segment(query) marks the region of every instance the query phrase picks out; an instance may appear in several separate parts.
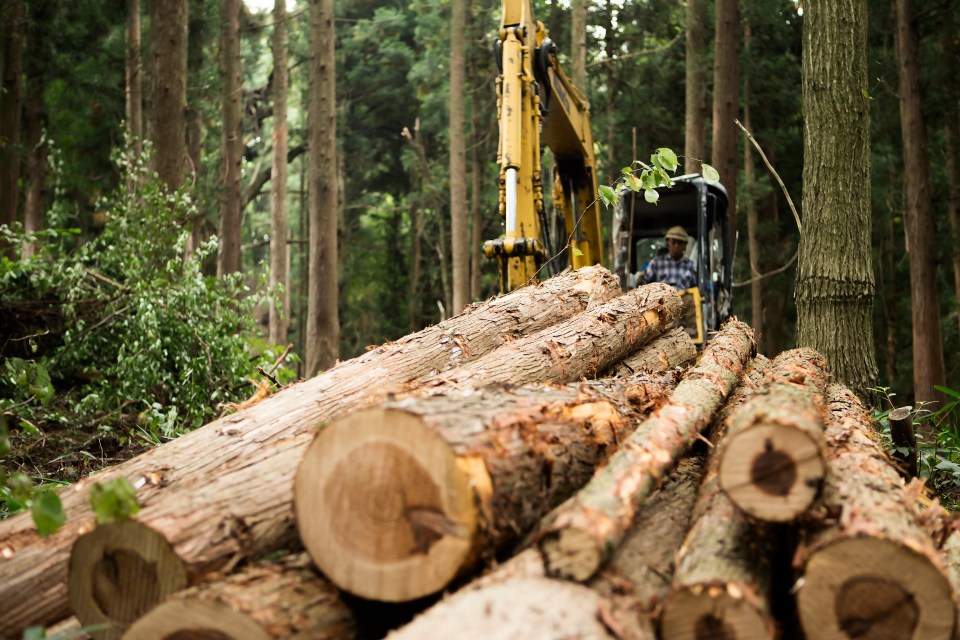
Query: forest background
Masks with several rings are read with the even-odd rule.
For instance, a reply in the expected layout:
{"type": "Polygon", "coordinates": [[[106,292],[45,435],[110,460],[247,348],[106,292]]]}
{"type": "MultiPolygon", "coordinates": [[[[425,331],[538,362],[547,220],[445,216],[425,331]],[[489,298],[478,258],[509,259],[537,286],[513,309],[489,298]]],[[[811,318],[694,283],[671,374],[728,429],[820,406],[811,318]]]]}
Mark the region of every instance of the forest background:
{"type": "MultiPolygon", "coordinates": [[[[492,0],[334,3],[330,0],[269,4],[222,0],[144,0],[4,0],[0,17],[3,85],[0,101],[0,249],[0,401],[23,475],[62,482],[202,424],[252,393],[264,379],[281,385],[452,315],[464,304],[497,294],[496,264],[480,256],[482,240],[498,237],[496,66],[491,50],[499,28],[500,3],[492,0]],[[58,456],[40,453],[59,437],[58,456]]],[[[631,161],[663,146],[712,162],[737,201],[734,313],[756,328],[760,351],[774,355],[797,344],[796,264],[800,235],[782,190],[739,131],[725,163],[717,160],[716,79],[722,77],[735,113],[758,140],[804,220],[803,5],[792,0],[536,1],[534,10],[557,44],[561,62],[589,97],[601,183],[612,184],[631,161]],[[704,85],[694,104],[687,90],[693,77],[704,85]]],[[[925,380],[953,399],[960,368],[957,129],[960,124],[960,8],[945,0],[917,6],[898,0],[870,4],[866,30],[867,81],[861,92],[870,105],[869,214],[875,294],[871,326],[852,328],[870,341],[884,403],[914,403],[917,286],[912,277],[907,215],[927,216],[934,243],[916,249],[931,266],[935,308],[942,371],[925,380]],[[904,73],[911,74],[922,94],[920,127],[927,140],[903,145],[904,73]],[[897,7],[918,43],[916,65],[905,69],[897,54],[897,7]],[[926,208],[917,213],[916,185],[925,185],[926,208]],[[910,149],[928,154],[911,163],[910,149]]],[[[960,462],[947,455],[934,462],[960,477],[960,462]]],[[[7,483],[4,499],[15,506],[16,483],[7,483]]]]}

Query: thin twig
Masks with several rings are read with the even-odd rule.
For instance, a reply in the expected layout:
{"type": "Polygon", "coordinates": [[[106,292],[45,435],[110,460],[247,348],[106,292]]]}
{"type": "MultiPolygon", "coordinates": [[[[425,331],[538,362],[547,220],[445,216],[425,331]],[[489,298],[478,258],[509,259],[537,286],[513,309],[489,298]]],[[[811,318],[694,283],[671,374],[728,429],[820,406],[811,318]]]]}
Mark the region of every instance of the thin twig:
{"type": "Polygon", "coordinates": [[[610,58],[606,58],[589,63],[585,67],[586,69],[603,64],[608,64],[635,57],[648,55],[658,53],[669,49],[679,41],[684,34],[684,31],[679,31],[675,37],[665,45],[659,46],[654,48],[641,50],[610,58]]]}
{"type": "Polygon", "coordinates": [[[738,119],[735,119],[734,122],[744,133],[759,153],[769,171],[771,172],[781,188],[784,194],[794,216],[799,232],[802,232],[800,218],[791,198],[781,178],[769,161],[761,147],[750,132],[742,125],[738,119]]]}
{"type": "Polygon", "coordinates": [[[799,252],[799,248],[798,248],[791,259],[781,267],[769,272],[759,274],[748,280],[740,282],[736,282],[731,285],[734,287],[740,287],[748,285],[752,283],[780,273],[784,271],[791,266],[793,262],[797,259],[799,252]]]}

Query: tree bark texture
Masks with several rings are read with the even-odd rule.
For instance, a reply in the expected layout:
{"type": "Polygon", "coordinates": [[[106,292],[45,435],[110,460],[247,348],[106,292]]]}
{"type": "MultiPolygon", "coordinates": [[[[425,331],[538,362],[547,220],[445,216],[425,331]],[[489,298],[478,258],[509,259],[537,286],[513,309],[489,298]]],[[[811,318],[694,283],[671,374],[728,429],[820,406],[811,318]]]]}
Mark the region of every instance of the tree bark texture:
{"type": "Polygon", "coordinates": [[[820,491],[826,470],[824,428],[826,410],[823,397],[829,378],[826,362],[821,355],[811,349],[802,348],[781,353],[772,363],[761,388],[730,415],[729,433],[720,447],[719,482],[724,492],[741,509],[755,518],[767,521],[791,521],[812,506],[820,491]]]}
{"type": "Polygon", "coordinates": [[[242,73],[240,51],[240,25],[239,20],[240,0],[221,0],[221,12],[220,65],[223,81],[221,104],[222,129],[221,134],[221,190],[219,233],[218,276],[223,276],[240,271],[242,266],[241,246],[243,211],[241,201],[242,189],[241,172],[244,144],[242,137],[242,73]]]}
{"type": "Polygon", "coordinates": [[[675,373],[629,379],[606,379],[558,387],[491,387],[384,404],[346,415],[328,424],[308,449],[298,469],[295,484],[295,502],[300,538],[319,568],[341,588],[368,599],[396,602],[412,600],[439,591],[528,532],[548,510],[575,493],[652,409],[664,401],[676,384],[675,373]]]}
{"type": "Polygon", "coordinates": [[[142,155],[143,115],[141,39],[141,0],[127,0],[128,11],[126,29],[125,88],[126,96],[126,128],[128,139],[128,143],[132,145],[134,157],[139,159],[142,155]]]}
{"type": "Polygon", "coordinates": [[[680,326],[665,333],[642,347],[636,352],[617,363],[606,372],[609,375],[630,376],[635,373],[664,371],[684,365],[694,360],[697,354],[696,347],[688,333],[680,326]]]}
{"type": "Polygon", "coordinates": [[[271,303],[269,314],[269,338],[271,343],[281,345],[287,344],[287,330],[289,318],[289,309],[287,303],[287,227],[287,108],[288,78],[287,64],[288,56],[286,0],[275,0],[273,15],[274,26],[273,41],[273,59],[274,63],[272,89],[274,104],[272,141],[271,214],[270,274],[270,287],[282,286],[286,291],[271,303]]]}
{"type": "Polygon", "coordinates": [[[739,63],[740,17],[739,0],[717,0],[715,10],[715,54],[713,74],[713,111],[712,164],[719,172],[728,194],[728,216],[730,225],[731,247],[735,243],[737,225],[737,170],[738,129],[734,121],[739,114],[739,63]]]}
{"type": "MultiPolygon", "coordinates": [[[[24,107],[23,125],[25,160],[24,185],[24,232],[29,233],[43,230],[45,226],[46,169],[48,156],[48,145],[44,143],[43,134],[48,122],[48,115],[43,96],[46,86],[46,76],[45,65],[37,54],[26,59],[26,101],[24,107]]],[[[51,3],[41,2],[30,7],[27,41],[28,51],[37,52],[42,51],[45,44],[47,26],[56,9],[51,3]]],[[[21,250],[21,257],[26,260],[33,255],[35,248],[34,243],[25,243],[21,250]]]]}
{"type": "Polygon", "coordinates": [[[907,490],[879,441],[868,412],[852,392],[841,384],[830,385],[827,394],[830,416],[827,428],[829,472],[824,492],[823,507],[812,513],[806,528],[805,539],[797,551],[794,562],[803,579],[798,594],[799,619],[808,634],[826,640],[856,637],[933,639],[953,637],[956,604],[942,561],[916,510],[915,493],[907,490]]]}
{"type": "Polygon", "coordinates": [[[804,134],[803,205],[804,217],[796,284],[798,345],[814,348],[825,356],[838,380],[863,393],[875,384],[877,374],[872,333],[872,309],[874,289],[871,245],[870,164],[870,121],[866,58],[866,0],[844,0],[812,4],[804,10],[803,38],[803,100],[805,119],[804,134]]]}
{"type": "MultiPolygon", "coordinates": [[[[22,148],[21,143],[22,75],[22,57],[25,29],[25,5],[23,0],[8,0],[0,10],[0,50],[2,63],[2,76],[0,89],[0,225],[10,225],[18,219],[19,200],[18,189],[22,148]]],[[[8,247],[9,257],[13,257],[13,247],[8,247]]]]}
{"type": "Polygon", "coordinates": [[[308,130],[310,155],[309,170],[309,241],[308,300],[305,354],[305,369],[307,378],[334,366],[339,356],[338,228],[337,222],[338,194],[336,177],[337,157],[336,153],[335,54],[334,0],[310,0],[310,36],[311,56],[309,82],[308,130]]]}
{"type": "Polygon", "coordinates": [[[958,145],[960,145],[960,112],[955,108],[951,110],[945,130],[945,146],[948,193],[947,205],[949,230],[952,248],[951,257],[956,305],[955,312],[958,323],[958,337],[960,337],[960,167],[958,167],[958,145]]]}
{"type": "Polygon", "coordinates": [[[639,507],[647,500],[679,458],[686,453],[730,393],[754,351],[753,332],[743,323],[731,319],[705,348],[700,364],[688,371],[667,403],[639,427],[583,489],[553,512],[549,525],[540,531],[538,544],[545,557],[549,575],[581,581],[589,579],[605,563],[622,540],[639,507]]]}
{"type": "Polygon", "coordinates": [[[337,589],[313,568],[306,554],[295,554],[274,562],[262,562],[248,567],[223,579],[189,588],[172,595],[133,624],[124,637],[129,640],[164,640],[176,637],[230,638],[256,640],[290,639],[299,640],[348,639],[356,636],[354,614],[340,598],[337,589]]]}
{"type": "Polygon", "coordinates": [[[160,2],[148,2],[150,17],[151,74],[152,120],[151,133],[153,137],[156,171],[161,181],[171,190],[179,189],[183,183],[186,154],[186,96],[188,8],[187,0],[171,0],[160,2]]]}
{"type": "Polygon", "coordinates": [[[685,100],[685,130],[684,173],[700,173],[701,163],[705,156],[705,138],[707,70],[705,29],[706,19],[706,11],[705,0],[686,0],[686,17],[685,100]]]}
{"type": "Polygon", "coordinates": [[[449,79],[450,84],[449,103],[449,174],[451,230],[451,250],[453,278],[453,306],[449,313],[456,314],[470,301],[470,252],[468,248],[466,143],[464,133],[464,100],[466,87],[465,70],[465,39],[461,35],[466,33],[466,0],[451,0],[450,62],[449,79]]]}
{"type": "Polygon", "coordinates": [[[432,387],[445,388],[449,385],[480,386],[493,383],[520,384],[539,382],[565,383],[596,375],[659,336],[680,316],[682,302],[675,289],[662,283],[654,283],[630,291],[604,304],[510,343],[457,369],[441,375],[423,385],[416,393],[429,394],[432,387]]]}
{"type": "MultiPolygon", "coordinates": [[[[719,449],[713,448],[709,457],[706,473],[692,517],[693,523],[678,553],[671,594],[664,604],[661,616],[661,631],[665,638],[774,638],[776,625],[770,611],[769,595],[772,582],[770,559],[774,547],[772,533],[768,526],[751,522],[720,489],[718,471],[720,460],[719,449]]],[[[716,444],[727,435],[729,417],[759,386],[769,362],[761,356],[756,356],[714,422],[708,438],[716,444]]]]}
{"type": "Polygon", "coordinates": [[[572,0],[570,5],[571,25],[571,73],[570,78],[573,84],[586,95],[588,91],[586,68],[587,46],[587,5],[586,0],[572,0]]]}
{"type": "Polygon", "coordinates": [[[201,105],[203,82],[201,76],[204,64],[204,48],[207,42],[208,21],[204,3],[211,0],[196,0],[192,5],[188,28],[188,50],[187,55],[188,85],[194,89],[188,92],[187,123],[187,145],[188,173],[186,181],[191,187],[191,192],[197,207],[197,213],[190,222],[191,234],[187,244],[187,253],[192,255],[197,248],[206,240],[210,233],[204,212],[203,195],[199,187],[202,168],[201,156],[203,133],[203,115],[201,105]]]}
{"type": "Polygon", "coordinates": [[[702,469],[702,459],[692,457],[681,461],[659,492],[638,511],[636,521],[606,567],[584,586],[548,578],[542,556],[536,547],[527,549],[434,606],[409,624],[391,633],[387,638],[394,640],[440,637],[461,637],[465,631],[469,638],[513,637],[556,638],[560,637],[613,638],[620,640],[655,640],[656,635],[652,619],[660,603],[669,591],[675,553],[683,541],[695,500],[702,469]],[[579,637],[560,626],[568,615],[579,621],[591,616],[601,621],[606,629],[602,632],[591,626],[579,637]],[[514,624],[521,620],[537,623],[523,634],[511,627],[501,626],[505,616],[514,624]],[[518,598],[516,594],[529,589],[537,598],[518,598]],[[557,598],[547,600],[544,584],[557,598]],[[452,629],[458,619],[461,626],[459,631],[452,629]]]}
{"type": "Polygon", "coordinates": [[[252,558],[296,539],[292,498],[294,471],[316,431],[316,425],[372,400],[380,399],[390,388],[467,362],[522,334],[538,330],[619,292],[618,279],[604,268],[594,267],[557,276],[540,285],[528,287],[469,307],[460,316],[388,344],[346,362],[316,378],[286,388],[244,412],[225,417],[60,492],[68,522],[54,535],[40,540],[29,514],[18,515],[0,523],[0,598],[5,613],[0,618],[0,636],[19,634],[26,626],[52,623],[70,614],[66,590],[68,556],[75,539],[93,528],[87,493],[93,482],[111,477],[126,477],[135,485],[142,508],[136,519],[164,534],[178,553],[194,559],[191,583],[237,559],[252,558]],[[226,501],[216,517],[201,516],[196,507],[210,501],[226,501]],[[214,479],[188,500],[175,497],[190,494],[206,468],[214,479]],[[268,506],[275,498],[286,506],[268,506]],[[271,462],[268,453],[279,457],[278,463],[271,462]],[[205,535],[210,544],[196,544],[205,535]],[[253,499],[235,497],[252,492],[253,499]],[[192,459],[190,464],[171,462],[192,459]],[[216,450],[216,455],[197,454],[216,450]]]}

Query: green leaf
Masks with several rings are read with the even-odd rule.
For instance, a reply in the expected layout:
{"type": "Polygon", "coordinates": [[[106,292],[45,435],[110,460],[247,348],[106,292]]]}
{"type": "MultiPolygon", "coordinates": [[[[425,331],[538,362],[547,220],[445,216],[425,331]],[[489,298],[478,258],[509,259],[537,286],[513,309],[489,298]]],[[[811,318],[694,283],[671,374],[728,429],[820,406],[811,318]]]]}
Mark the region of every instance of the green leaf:
{"type": "Polygon", "coordinates": [[[622,168],[621,171],[624,176],[628,176],[633,174],[633,170],[632,167],[628,166],[622,168]]]}
{"type": "Polygon", "coordinates": [[[635,192],[640,191],[643,187],[640,179],[636,175],[632,174],[625,176],[624,182],[625,186],[635,192]]]}
{"type": "Polygon", "coordinates": [[[677,156],[673,150],[669,148],[657,148],[656,153],[660,159],[660,163],[665,170],[674,171],[678,168],[678,160],[677,156]]]}
{"type": "Polygon", "coordinates": [[[644,197],[647,202],[656,205],[659,199],[659,194],[656,190],[650,189],[646,189],[644,192],[644,197]]]}
{"type": "Polygon", "coordinates": [[[126,519],[140,510],[134,487],[126,478],[114,478],[103,482],[97,482],[91,487],[90,494],[91,506],[96,518],[97,524],[106,524],[126,519]]]}
{"type": "Polygon", "coordinates": [[[22,640],[45,640],[47,637],[45,628],[36,626],[34,627],[29,627],[23,631],[22,640]]]}
{"type": "Polygon", "coordinates": [[[720,179],[719,172],[712,166],[706,163],[702,163],[702,168],[701,172],[704,179],[708,184],[714,184],[718,183],[720,179]]]}
{"type": "Polygon", "coordinates": [[[33,520],[37,528],[38,534],[42,537],[55,533],[62,525],[66,519],[60,499],[55,493],[49,492],[43,492],[35,498],[31,507],[31,512],[33,520]]]}
{"type": "Polygon", "coordinates": [[[960,393],[951,389],[947,387],[938,385],[934,385],[935,389],[936,389],[946,394],[954,397],[960,399],[960,393]]]}
{"type": "Polygon", "coordinates": [[[585,255],[582,251],[575,247],[572,248],[573,254],[573,255],[579,257],[585,255]]]}
{"type": "Polygon", "coordinates": [[[605,206],[609,207],[615,205],[617,202],[617,195],[614,189],[606,185],[599,185],[599,195],[605,206]]]}

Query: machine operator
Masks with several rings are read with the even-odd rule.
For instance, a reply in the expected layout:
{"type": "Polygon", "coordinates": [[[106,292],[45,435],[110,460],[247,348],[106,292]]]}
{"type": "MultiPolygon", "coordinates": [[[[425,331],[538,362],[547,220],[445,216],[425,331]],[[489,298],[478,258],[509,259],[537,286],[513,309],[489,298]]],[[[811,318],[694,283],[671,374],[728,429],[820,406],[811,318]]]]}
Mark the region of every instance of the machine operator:
{"type": "Polygon", "coordinates": [[[690,237],[682,226],[674,226],[667,231],[665,235],[667,250],[665,254],[657,256],[651,260],[643,274],[643,284],[648,284],[652,282],[663,282],[669,284],[679,290],[684,290],[697,285],[697,278],[695,266],[691,260],[684,255],[690,237]]]}

